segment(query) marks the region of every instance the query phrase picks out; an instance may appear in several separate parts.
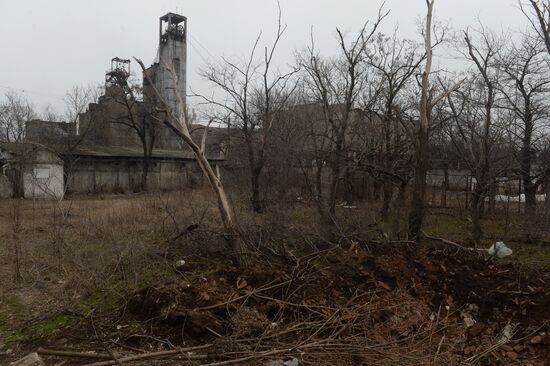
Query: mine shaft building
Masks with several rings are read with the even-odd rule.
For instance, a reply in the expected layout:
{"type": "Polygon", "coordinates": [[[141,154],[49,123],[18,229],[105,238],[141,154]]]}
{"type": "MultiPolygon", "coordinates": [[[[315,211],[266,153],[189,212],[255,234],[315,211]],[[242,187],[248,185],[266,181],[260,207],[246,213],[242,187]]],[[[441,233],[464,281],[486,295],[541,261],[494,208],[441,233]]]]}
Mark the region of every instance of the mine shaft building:
{"type": "MultiPolygon", "coordinates": [[[[187,48],[187,18],[181,15],[172,13],[168,13],[159,19],[159,43],[157,61],[150,67],[146,71],[162,97],[168,104],[177,116],[184,111],[178,106],[176,92],[180,95],[185,103],[186,90],[187,48]]],[[[152,92],[145,92],[145,100],[155,103],[152,92]]],[[[144,91],[148,87],[146,79],[144,81],[144,91]]]]}
{"type": "MultiPolygon", "coordinates": [[[[144,76],[143,98],[135,97],[128,82],[130,75],[130,60],[116,57],[111,60],[111,67],[106,73],[104,94],[83,113],[79,115],[78,123],[31,121],[26,125],[26,140],[23,145],[4,145],[4,171],[9,172],[15,196],[47,198],[36,187],[36,182],[41,182],[42,186],[55,183],[55,187],[48,186],[41,191],[55,191],[56,199],[62,193],[133,192],[141,189],[143,171],[147,171],[147,188],[153,190],[169,190],[178,189],[187,184],[192,185],[199,181],[202,175],[192,153],[173,132],[162,123],[162,115],[157,114],[158,101],[144,76]],[[25,177],[38,178],[27,184],[20,184],[25,177]],[[45,165],[49,165],[50,179],[43,178],[46,174],[45,165]]],[[[187,47],[187,17],[174,13],[168,13],[159,18],[159,37],[158,54],[152,65],[145,71],[149,76],[162,97],[177,115],[185,112],[187,47]],[[178,103],[176,93],[180,94],[182,103],[178,103]]],[[[224,160],[220,155],[210,154],[208,158],[214,164],[221,164],[224,160]]]]}

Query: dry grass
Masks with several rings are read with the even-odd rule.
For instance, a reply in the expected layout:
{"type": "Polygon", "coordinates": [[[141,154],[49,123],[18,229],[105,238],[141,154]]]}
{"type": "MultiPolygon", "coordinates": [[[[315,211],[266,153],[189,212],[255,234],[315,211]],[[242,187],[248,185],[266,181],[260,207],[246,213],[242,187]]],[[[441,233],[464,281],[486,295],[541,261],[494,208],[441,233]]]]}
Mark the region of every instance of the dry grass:
{"type": "Polygon", "coordinates": [[[215,221],[215,213],[207,195],[200,191],[126,196],[76,197],[60,202],[29,200],[0,200],[0,281],[0,331],[7,326],[12,328],[48,313],[59,311],[79,302],[98,288],[111,288],[115,291],[131,291],[159,274],[172,268],[173,261],[166,257],[166,241],[193,223],[202,222],[206,227],[215,221]],[[14,226],[14,216],[18,216],[19,228],[14,226]],[[21,276],[15,276],[17,270],[21,276]]]}
{"type": "MultiPolygon", "coordinates": [[[[208,190],[187,191],[130,195],[92,196],[76,196],[61,202],[24,200],[0,200],[0,281],[3,285],[0,289],[0,350],[33,333],[44,335],[71,321],[70,315],[51,317],[68,309],[86,314],[101,307],[117,306],[137,290],[174,276],[174,264],[177,259],[185,259],[197,267],[197,272],[187,276],[204,277],[221,270],[223,254],[212,261],[209,254],[223,251],[223,241],[220,237],[219,219],[213,199],[208,190]],[[200,227],[190,235],[185,230],[194,223],[200,227]]],[[[366,318],[354,324],[352,336],[369,346],[362,350],[349,348],[342,343],[337,345],[345,358],[348,351],[361,353],[364,360],[375,361],[369,347],[398,335],[399,341],[384,349],[387,365],[408,356],[409,364],[429,364],[433,359],[441,363],[452,363],[457,344],[444,329],[455,326],[455,319],[436,317],[437,321],[431,320],[434,310],[426,308],[426,304],[407,293],[397,291],[390,297],[371,298],[369,305],[385,308],[402,307],[392,319],[378,323],[366,318]],[[424,354],[420,344],[429,344],[429,352],[424,354]]],[[[251,214],[247,199],[236,199],[234,203],[237,219],[252,247],[269,256],[267,263],[271,266],[278,260],[289,263],[317,249],[316,245],[323,242],[315,208],[312,202],[289,202],[260,215],[251,214]]],[[[389,239],[385,236],[386,224],[377,220],[378,205],[360,202],[356,208],[350,209],[339,206],[338,211],[341,234],[348,242],[379,243],[382,247],[389,239]]],[[[468,239],[468,223],[465,211],[436,209],[430,211],[426,230],[432,234],[467,243],[468,239]]],[[[535,224],[537,236],[544,235],[545,225],[520,217],[509,217],[506,233],[503,228],[503,213],[487,217],[483,225],[491,239],[521,237],[535,224]]],[[[514,248],[519,250],[521,265],[530,265],[550,253],[546,247],[537,246],[535,251],[526,243],[512,243],[514,248]]],[[[338,330],[339,324],[346,324],[345,313],[355,314],[364,303],[355,298],[339,311],[335,319],[329,314],[318,322],[338,330]]],[[[336,350],[320,347],[318,355],[336,350]]],[[[310,364],[321,362],[312,358],[310,364]]],[[[282,341],[281,348],[290,346],[282,341]]],[[[305,324],[308,319],[296,319],[305,324]]]]}

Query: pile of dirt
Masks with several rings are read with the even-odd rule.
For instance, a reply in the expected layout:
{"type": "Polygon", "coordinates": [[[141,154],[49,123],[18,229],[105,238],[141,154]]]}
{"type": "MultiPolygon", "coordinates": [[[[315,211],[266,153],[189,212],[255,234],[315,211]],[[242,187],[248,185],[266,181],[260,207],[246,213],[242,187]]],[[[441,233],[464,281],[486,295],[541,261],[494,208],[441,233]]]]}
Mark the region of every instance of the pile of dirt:
{"type": "MultiPolygon", "coordinates": [[[[523,272],[513,266],[464,252],[452,252],[439,248],[418,250],[407,246],[387,250],[369,247],[354,243],[349,250],[334,249],[305,256],[286,266],[274,266],[267,262],[243,271],[232,268],[199,275],[193,270],[177,272],[171,281],[149,286],[133,294],[122,312],[110,318],[96,318],[93,328],[96,338],[103,342],[115,339],[121,353],[128,353],[128,348],[147,351],[172,349],[177,346],[212,345],[200,355],[202,364],[239,359],[245,364],[266,364],[270,361],[294,358],[302,365],[351,365],[355,364],[400,365],[444,364],[523,365],[550,365],[549,343],[550,295],[545,274],[523,272]]],[[[44,340],[41,345],[54,346],[55,340],[44,340]]],[[[70,339],[72,333],[68,330],[62,336],[70,339]]],[[[79,342],[73,337],[69,343],[73,346],[79,342]]]]}

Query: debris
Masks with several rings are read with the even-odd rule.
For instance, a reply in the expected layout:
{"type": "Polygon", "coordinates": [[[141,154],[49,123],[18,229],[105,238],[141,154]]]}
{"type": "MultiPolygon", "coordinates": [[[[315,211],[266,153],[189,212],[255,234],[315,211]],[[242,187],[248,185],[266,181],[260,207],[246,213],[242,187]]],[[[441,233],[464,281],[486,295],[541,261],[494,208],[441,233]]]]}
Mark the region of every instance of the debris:
{"type": "Polygon", "coordinates": [[[476,337],[482,333],[486,328],[486,325],[480,322],[478,322],[471,326],[468,332],[472,337],[476,337]]]}
{"type": "Polygon", "coordinates": [[[513,253],[512,249],[506,246],[504,242],[495,242],[488,250],[488,254],[492,256],[495,256],[500,259],[509,256],[513,253]]]}
{"type": "Polygon", "coordinates": [[[237,287],[238,289],[242,289],[248,286],[248,284],[246,280],[239,277],[237,280],[237,287]]]}
{"type": "Polygon", "coordinates": [[[299,362],[297,358],[292,358],[292,359],[287,361],[279,360],[269,361],[271,362],[267,363],[267,366],[299,366],[299,362]]]}
{"type": "Polygon", "coordinates": [[[178,260],[177,262],[176,260],[175,267],[177,270],[181,270],[185,268],[186,262],[185,260],[178,260]]]}
{"type": "Polygon", "coordinates": [[[23,358],[10,364],[10,366],[45,366],[45,365],[43,361],[39,355],[35,352],[30,354],[29,354],[23,358]]]}
{"type": "Polygon", "coordinates": [[[469,313],[465,311],[462,311],[460,315],[464,322],[467,328],[469,328],[473,327],[476,322],[472,315],[469,313]]]}
{"type": "Polygon", "coordinates": [[[507,353],[506,351],[506,356],[511,359],[513,360],[517,360],[518,358],[518,354],[516,352],[512,351],[508,351],[507,353]]]}
{"type": "Polygon", "coordinates": [[[390,286],[384,282],[382,281],[378,281],[378,285],[384,289],[388,291],[391,291],[392,290],[390,286]]]}
{"type": "Polygon", "coordinates": [[[535,336],[532,338],[531,337],[530,343],[533,344],[540,344],[543,340],[544,333],[543,335],[539,335],[535,336]]]}
{"type": "Polygon", "coordinates": [[[526,346],[522,344],[517,344],[519,345],[514,346],[513,349],[516,353],[520,353],[527,349],[527,346],[526,346]]]}
{"type": "Polygon", "coordinates": [[[503,329],[500,335],[499,339],[499,343],[504,344],[511,340],[516,331],[517,325],[509,322],[506,325],[503,329]]]}

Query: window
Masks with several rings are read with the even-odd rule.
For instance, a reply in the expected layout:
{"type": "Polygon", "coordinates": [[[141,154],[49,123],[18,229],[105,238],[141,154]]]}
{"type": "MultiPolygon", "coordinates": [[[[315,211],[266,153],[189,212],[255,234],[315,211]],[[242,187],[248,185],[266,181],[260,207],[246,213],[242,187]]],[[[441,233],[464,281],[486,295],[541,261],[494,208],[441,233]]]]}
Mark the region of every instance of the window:
{"type": "Polygon", "coordinates": [[[34,174],[33,174],[36,179],[48,179],[50,176],[50,169],[48,168],[34,168],[34,174]]]}

